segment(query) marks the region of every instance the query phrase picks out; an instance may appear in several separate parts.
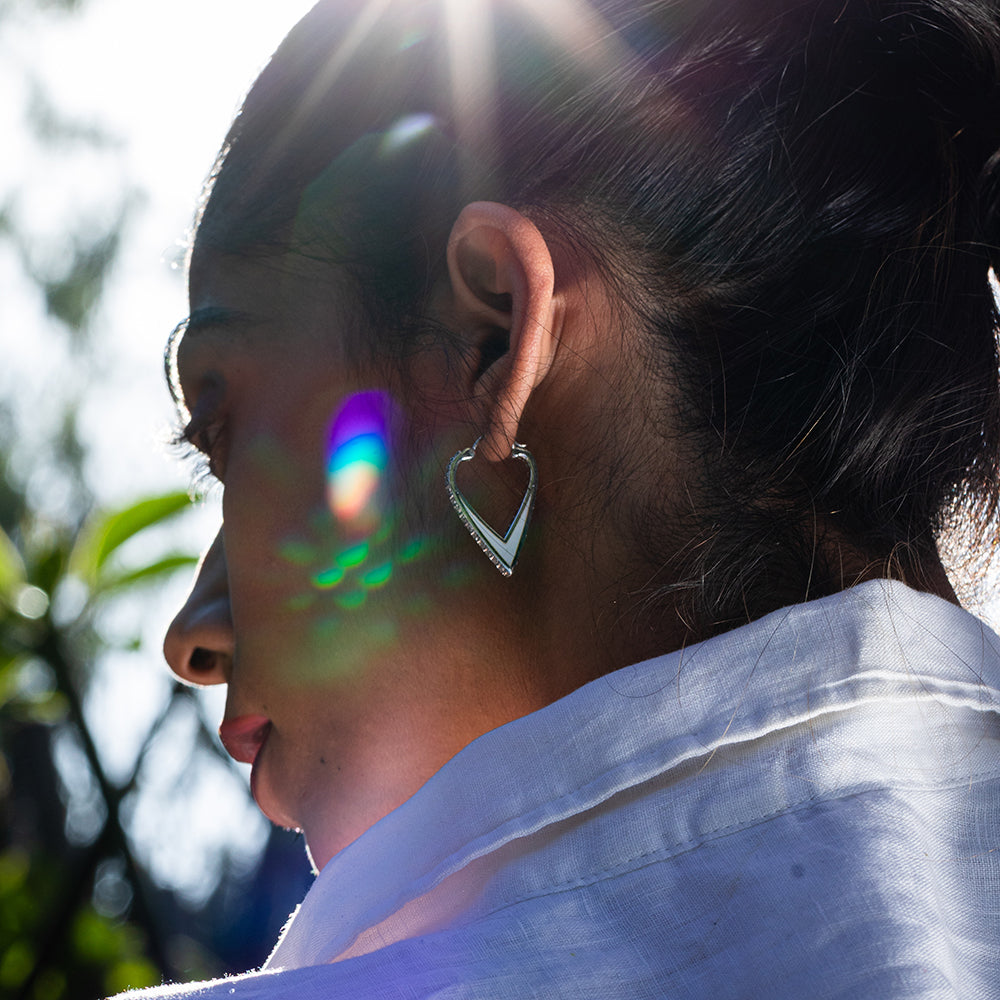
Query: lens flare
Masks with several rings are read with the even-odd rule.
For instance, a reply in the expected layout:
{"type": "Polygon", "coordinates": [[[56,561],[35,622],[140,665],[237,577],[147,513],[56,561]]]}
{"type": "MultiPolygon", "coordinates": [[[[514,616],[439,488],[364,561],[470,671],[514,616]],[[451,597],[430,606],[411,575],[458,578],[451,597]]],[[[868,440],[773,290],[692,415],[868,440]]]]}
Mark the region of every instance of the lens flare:
{"type": "Polygon", "coordinates": [[[381,488],[389,459],[389,421],[390,401],[384,392],[367,391],[354,394],[346,399],[331,423],[327,456],[327,498],[330,509],[337,521],[355,535],[366,535],[377,531],[384,514],[384,492],[381,488]]]}
{"type": "Polygon", "coordinates": [[[388,561],[377,566],[365,573],[361,580],[363,587],[367,590],[372,590],[381,588],[389,582],[392,576],[393,570],[393,563],[388,561]]]}
{"type": "Polygon", "coordinates": [[[383,134],[379,151],[383,157],[387,157],[401,150],[436,127],[438,123],[436,118],[427,112],[402,116],[387,130],[383,134]]]}
{"type": "Polygon", "coordinates": [[[314,585],[319,589],[326,590],[336,587],[344,578],[345,572],[341,567],[336,566],[317,573],[313,578],[314,585]]]}

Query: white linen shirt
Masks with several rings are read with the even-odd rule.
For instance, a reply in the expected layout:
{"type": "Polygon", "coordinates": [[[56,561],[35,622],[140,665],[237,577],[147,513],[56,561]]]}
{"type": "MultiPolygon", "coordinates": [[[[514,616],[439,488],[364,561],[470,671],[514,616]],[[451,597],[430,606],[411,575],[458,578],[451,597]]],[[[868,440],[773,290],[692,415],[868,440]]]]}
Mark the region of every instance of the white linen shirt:
{"type": "Polygon", "coordinates": [[[329,862],[293,917],[264,969],[240,977],[129,994],[129,1000],[189,997],[214,1000],[414,998],[794,998],[799,999],[1000,998],[1000,639],[959,607],[893,582],[874,581],[824,599],[785,609],[704,643],[604,676],[540,711],[485,734],[458,754],[410,799],[329,862]]]}

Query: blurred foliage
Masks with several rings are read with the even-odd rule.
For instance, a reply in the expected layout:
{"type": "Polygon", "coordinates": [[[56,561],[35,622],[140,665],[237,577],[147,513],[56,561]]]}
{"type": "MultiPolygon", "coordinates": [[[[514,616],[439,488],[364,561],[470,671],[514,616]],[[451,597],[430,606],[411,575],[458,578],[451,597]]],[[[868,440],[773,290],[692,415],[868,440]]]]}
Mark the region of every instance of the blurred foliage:
{"type": "MultiPolygon", "coordinates": [[[[301,844],[284,831],[272,831],[261,858],[224,856],[209,869],[197,907],[157,882],[140,839],[132,835],[136,803],[149,800],[150,752],[178,718],[195,724],[195,738],[174,753],[182,774],[194,774],[207,759],[232,771],[191,690],[175,682],[159,689],[151,721],[139,724],[142,741],[128,774],[109,776],[87,719],[88,700],[111,653],[138,649],[137,629],[107,627],[119,602],[141,616],[138,596],[196,561],[190,552],[172,550],[164,529],[190,507],[186,492],[144,497],[114,509],[95,509],[93,484],[88,480],[87,449],[78,428],[77,397],[91,375],[91,324],[112,273],[136,199],[131,191],[115,189],[116,204],[95,214],[70,199],[62,232],[34,233],[23,190],[0,190],[0,244],[37,302],[36,327],[15,331],[21,343],[31,343],[45,329],[72,359],[76,380],[22,406],[0,398],[0,998],[27,1000],[91,1000],[133,987],[236,971],[257,964],[310,879],[301,844]]],[[[87,0],[0,0],[0,66],[20,66],[25,129],[45,155],[69,166],[75,152],[114,147],[100,127],[67,118],[49,99],[31,58],[8,58],[9,27],[22,32],[28,22],[36,39],[49,20],[72,18],[87,0]]],[[[232,779],[246,801],[240,778],[232,779]]]]}
{"type": "Polygon", "coordinates": [[[97,240],[83,240],[74,248],[69,265],[63,272],[51,277],[40,276],[40,282],[43,286],[46,304],[49,314],[65,323],[71,330],[82,328],[102,292],[104,278],[117,253],[120,241],[120,221],[114,229],[97,240]]]}
{"type": "Polygon", "coordinates": [[[156,941],[156,927],[149,901],[142,896],[150,891],[123,832],[119,808],[136,775],[120,787],[107,779],[87,726],[82,700],[92,658],[107,646],[94,627],[101,605],[126,587],[157,582],[176,569],[194,563],[192,555],[175,554],[125,568],[113,557],[125,542],[179,514],[191,503],[186,493],[143,499],[122,509],[92,514],[77,530],[42,522],[21,502],[22,517],[10,532],[0,526],[0,742],[6,752],[0,760],[0,804],[7,832],[0,847],[0,995],[55,1000],[64,997],[96,997],[159,981],[167,963],[156,941]],[[69,727],[77,738],[98,785],[105,814],[99,833],[86,845],[68,843],[59,809],[49,818],[59,792],[48,738],[54,730],[69,727]],[[118,892],[109,889],[99,869],[110,858],[118,861],[127,877],[118,876],[118,892]],[[122,910],[131,908],[134,922],[122,921],[122,910]]]}
{"type": "Polygon", "coordinates": [[[65,936],[52,948],[45,936],[44,918],[52,907],[60,905],[66,882],[74,877],[60,860],[32,858],[24,851],[13,847],[0,855],[0,956],[0,995],[13,996],[24,992],[30,980],[30,994],[40,1000],[52,1000],[69,995],[99,997],[136,987],[159,984],[160,972],[145,956],[145,942],[141,932],[134,925],[114,920],[96,911],[91,903],[83,903],[68,916],[65,936]]]}
{"type": "MultiPolygon", "coordinates": [[[[156,985],[169,970],[150,897],[156,892],[135,860],[118,812],[132,782],[115,785],[106,776],[84,717],[84,698],[97,660],[109,647],[96,625],[103,606],[115,596],[153,582],[194,561],[190,553],[171,553],[134,565],[115,558],[124,542],[177,515],[191,503],[186,494],[147,498],[118,510],[87,513],[92,503],[72,400],[49,399],[46,407],[64,416],[44,448],[15,467],[11,460],[21,437],[17,412],[0,401],[0,996],[55,1000],[100,997],[134,986],[156,985]],[[64,784],[55,760],[56,739],[65,736],[78,746],[97,788],[102,817],[95,835],[80,839],[68,828],[64,784]],[[33,508],[29,483],[32,471],[43,464],[64,483],[67,500],[60,518],[33,508]]],[[[15,250],[26,278],[37,286],[49,318],[59,322],[70,346],[84,345],[90,318],[118,252],[129,203],[125,197],[113,224],[98,232],[67,218],[68,235],[52,260],[51,247],[38,247],[16,209],[20,192],[8,190],[0,198],[0,239],[15,250]]],[[[36,80],[29,80],[27,122],[39,140],[55,150],[71,143],[95,146],[108,141],[92,128],[62,119],[36,80]]],[[[0,30],[15,18],[71,15],[79,5],[74,1],[0,2],[0,30]]]]}

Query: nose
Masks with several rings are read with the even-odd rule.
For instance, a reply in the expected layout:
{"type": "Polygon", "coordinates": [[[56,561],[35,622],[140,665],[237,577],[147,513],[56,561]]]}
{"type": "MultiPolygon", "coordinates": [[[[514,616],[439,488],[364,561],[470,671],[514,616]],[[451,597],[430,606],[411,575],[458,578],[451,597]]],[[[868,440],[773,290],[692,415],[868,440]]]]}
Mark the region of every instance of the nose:
{"type": "Polygon", "coordinates": [[[184,681],[198,686],[228,682],[231,669],[234,646],[234,636],[229,596],[228,577],[222,530],[218,534],[203,556],[190,594],[168,629],[164,641],[164,655],[171,669],[184,681]]]}

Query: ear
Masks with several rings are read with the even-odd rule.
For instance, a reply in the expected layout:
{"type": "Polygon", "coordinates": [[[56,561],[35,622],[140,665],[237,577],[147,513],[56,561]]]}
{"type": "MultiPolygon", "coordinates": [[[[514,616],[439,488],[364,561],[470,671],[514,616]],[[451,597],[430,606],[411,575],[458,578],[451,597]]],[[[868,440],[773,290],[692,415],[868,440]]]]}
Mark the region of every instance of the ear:
{"type": "Polygon", "coordinates": [[[508,458],[516,439],[518,426],[530,395],[549,372],[559,338],[564,312],[562,298],[554,293],[554,267],[548,245],[535,225],[515,209],[498,203],[478,202],[465,206],[455,223],[448,242],[447,261],[457,321],[479,352],[481,360],[473,389],[487,416],[479,453],[493,462],[508,458]]]}

